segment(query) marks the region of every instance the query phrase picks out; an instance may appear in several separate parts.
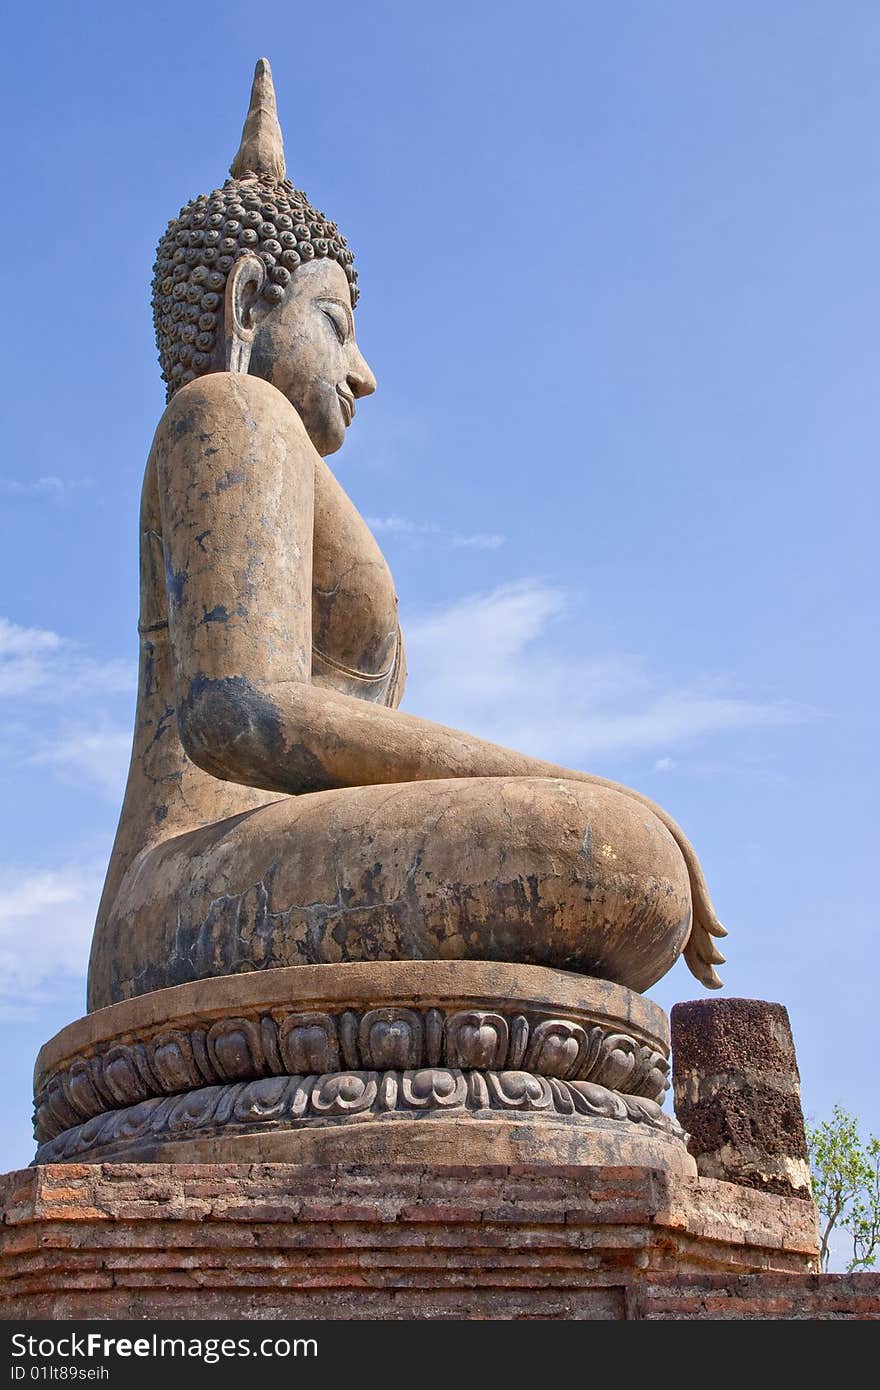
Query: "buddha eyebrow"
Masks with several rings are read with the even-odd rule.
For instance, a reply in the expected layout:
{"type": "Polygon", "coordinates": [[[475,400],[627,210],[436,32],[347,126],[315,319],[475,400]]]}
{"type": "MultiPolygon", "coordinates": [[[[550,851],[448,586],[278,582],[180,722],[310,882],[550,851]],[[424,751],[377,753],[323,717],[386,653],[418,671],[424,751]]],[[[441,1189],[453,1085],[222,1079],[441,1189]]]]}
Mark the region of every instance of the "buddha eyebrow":
{"type": "Polygon", "coordinates": [[[344,311],[347,320],[349,333],[353,334],[354,330],[353,317],[350,307],[341,300],[331,296],[325,296],[321,295],[316,301],[319,305],[326,304],[334,305],[344,311]]]}

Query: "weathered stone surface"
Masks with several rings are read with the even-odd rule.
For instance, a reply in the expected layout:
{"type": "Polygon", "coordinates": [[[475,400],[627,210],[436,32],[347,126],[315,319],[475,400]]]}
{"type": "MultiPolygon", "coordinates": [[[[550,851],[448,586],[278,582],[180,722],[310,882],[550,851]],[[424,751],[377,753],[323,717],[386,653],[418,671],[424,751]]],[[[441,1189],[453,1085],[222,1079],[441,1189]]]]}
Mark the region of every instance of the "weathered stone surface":
{"type": "MultiPolygon", "coordinates": [[[[361,960],[490,959],[556,966],[646,989],[683,953],[699,979],[716,986],[714,936],[721,935],[693,849],[670,817],[637,793],[586,773],[565,769],[398,711],[406,668],[394,583],[373,535],[323,461],[340,447],[360,401],[377,383],[354,338],[355,273],[344,237],[287,179],[270,70],[261,59],[232,180],[184,208],[159,243],[153,298],[160,356],[171,396],[148,458],[141,509],[141,656],[135,737],[129,781],[95,932],[89,974],[89,1009],[188,981],[242,971],[361,960]]],[[[454,634],[449,645],[450,665],[461,659],[454,634]]]]}
{"type": "MultiPolygon", "coordinates": [[[[0,1316],[57,1318],[490,1317],[608,1318],[699,1315],[699,1288],[718,1301],[744,1299],[741,1275],[770,1272],[775,1278],[750,1296],[793,1300],[786,1276],[844,1316],[844,1296],[822,1294],[802,1276],[816,1267],[817,1239],[813,1209],[808,1203],[725,1183],[638,1168],[488,1165],[481,1167],[400,1166],[381,1162],[359,1165],[118,1164],[46,1166],[9,1174],[0,1181],[0,1316]]],[[[870,1285],[850,1284],[845,1297],[869,1307],[870,1285]]]]}
{"type": "Polygon", "coordinates": [[[669,1026],[659,1006],[618,985],[539,967],[482,962],[400,961],[300,967],[217,977],[126,1000],[70,1024],[41,1048],[34,1071],[35,1133],[41,1143],[105,1111],[218,1083],[256,1080],[264,1076],[387,1068],[447,1067],[529,1071],[566,1080],[585,1081],[660,1103],[668,1086],[669,1026]]]}
{"type": "Polygon", "coordinates": [[[743,998],[679,1003],[672,1010],[675,1110],[690,1138],[689,1145],[701,1174],[767,1190],[811,1198],[811,1188],[797,1064],[787,1011],[782,1005],[743,998]]]}
{"type": "MultiPolygon", "coordinates": [[[[169,399],[147,462],[140,519],[141,594],[139,691],[130,775],[94,936],[89,973],[89,1014],[43,1048],[35,1077],[40,1166],[7,1179],[0,1268],[7,1316],[185,1316],[185,1292],[198,1294],[198,1316],[694,1316],[697,1284],[669,1293],[668,1273],[772,1271],[795,1279],[814,1267],[816,1250],[794,1061],[774,1006],[737,1005],[712,1017],[681,1013],[679,1108],[703,1174],[735,1177],[737,1186],[698,1177],[677,1123],[660,1111],[669,1059],[665,1019],[639,996],[683,954],[697,979],[716,988],[718,924],[693,847],[666,813],[632,789],[512,751],[399,711],[407,667],[393,580],[375,538],[326,465],[377,382],[355,339],[356,274],[345,238],[287,179],[270,70],[261,59],[232,180],[184,208],[160,241],[153,288],[157,335],[169,399]]],[[[738,1287],[725,1306],[794,1306],[794,1295],[768,1283],[738,1287]]],[[[849,1284],[830,1316],[868,1296],[849,1284]]],[[[457,634],[449,634],[449,669],[462,659],[457,634]]]]}
{"type": "Polygon", "coordinates": [[[657,1006],[621,986],[538,967],[453,961],[352,963],[255,972],[201,981],[121,1002],[73,1023],[42,1049],[35,1072],[35,1123],[38,1164],[102,1160],[173,1161],[424,1161],[482,1164],[487,1161],[643,1165],[695,1173],[679,1124],[660,1107],[668,1082],[668,1023],[657,1006]]]}
{"type": "Polygon", "coordinates": [[[92,960],[93,1001],[102,1003],[212,975],[313,963],[402,959],[494,959],[570,969],[644,989],[669,968],[686,941],[692,915],[686,867],[673,838],[653,814],[621,793],[560,780],[508,776],[354,788],[292,798],[211,827],[169,839],[138,859],[105,929],[97,938],[92,960]],[[102,970],[107,986],[93,993],[102,970]]]}
{"type": "Polygon", "coordinates": [[[697,1171],[677,1122],[644,1099],[620,1096],[589,1083],[552,1082],[522,1073],[454,1074],[428,1069],[419,1073],[339,1073],[323,1077],[294,1078],[210,1088],[113,1112],[70,1130],[39,1148],[37,1163],[117,1161],[158,1162],[381,1162],[423,1162],[429,1159],[452,1164],[518,1163],[643,1165],[687,1175],[697,1171]],[[398,1107],[383,1111],[380,1107],[385,1087],[391,1089],[398,1107]]]}
{"type": "Polygon", "coordinates": [[[762,1273],[735,1277],[688,1274],[655,1278],[628,1293],[627,1317],[652,1320],[737,1320],[750,1319],[773,1320],[877,1320],[880,1316],[880,1274],[798,1275],[762,1273]]]}

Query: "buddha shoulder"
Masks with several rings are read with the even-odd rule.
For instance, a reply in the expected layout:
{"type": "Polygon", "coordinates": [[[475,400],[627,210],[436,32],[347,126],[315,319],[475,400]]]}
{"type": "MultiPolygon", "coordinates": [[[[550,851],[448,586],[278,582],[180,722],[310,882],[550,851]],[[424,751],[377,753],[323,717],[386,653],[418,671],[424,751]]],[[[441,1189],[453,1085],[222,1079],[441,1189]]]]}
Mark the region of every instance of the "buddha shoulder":
{"type": "Polygon", "coordinates": [[[297,411],[276,387],[257,376],[217,371],[196,379],[179,389],[171,399],[158,425],[152,451],[156,455],[198,452],[218,467],[232,460],[277,469],[291,448],[303,452],[315,462],[318,456],[297,411]]]}

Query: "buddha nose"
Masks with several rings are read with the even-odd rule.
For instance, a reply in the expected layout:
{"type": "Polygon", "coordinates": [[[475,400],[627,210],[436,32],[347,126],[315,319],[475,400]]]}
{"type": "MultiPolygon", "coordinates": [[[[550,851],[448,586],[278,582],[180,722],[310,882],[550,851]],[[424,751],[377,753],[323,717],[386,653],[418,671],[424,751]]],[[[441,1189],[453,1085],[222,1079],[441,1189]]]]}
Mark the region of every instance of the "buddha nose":
{"type": "Polygon", "coordinates": [[[348,387],[356,399],[374,393],[377,385],[375,376],[358,348],[354,347],[349,368],[346,379],[348,387]]]}

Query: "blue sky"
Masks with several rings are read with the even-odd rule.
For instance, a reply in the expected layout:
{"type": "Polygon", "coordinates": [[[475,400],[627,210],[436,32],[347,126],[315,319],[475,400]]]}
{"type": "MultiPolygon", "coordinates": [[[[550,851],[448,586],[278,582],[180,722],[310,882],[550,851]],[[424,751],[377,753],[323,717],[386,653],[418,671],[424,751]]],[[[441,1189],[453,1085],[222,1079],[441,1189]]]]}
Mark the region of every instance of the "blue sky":
{"type": "MultiPolygon", "coordinates": [[[[880,1131],[876,1085],[875,857],[876,741],[875,567],[880,183],[876,74],[880,13],[873,3],[628,3],[349,4],[247,14],[224,0],[204,9],[56,3],[8,16],[2,89],[9,209],[4,251],[6,446],[0,459],[0,778],[3,812],[0,884],[0,1018],[8,1070],[0,1108],[0,1169],[28,1162],[30,1067],[39,1044],[81,1011],[89,932],[127,767],[136,650],[137,506],[144,461],[164,403],[149,318],[149,282],[156,239],[184,201],[221,183],[238,143],[255,58],[272,59],[290,175],[349,237],[360,270],[359,341],[380,382],[333,467],[380,537],[395,575],[411,646],[408,709],[634,785],[663,803],[693,838],[728,930],[726,992],[785,1002],[793,1021],[807,1110],[819,1118],[838,1100],[880,1131]]],[[[666,1006],[702,992],[681,963],[651,993],[666,1006]]]]}

